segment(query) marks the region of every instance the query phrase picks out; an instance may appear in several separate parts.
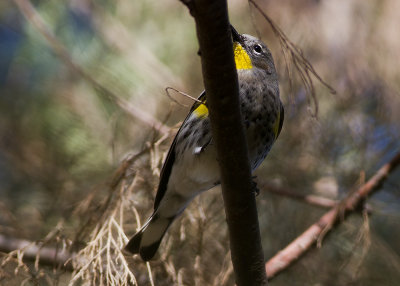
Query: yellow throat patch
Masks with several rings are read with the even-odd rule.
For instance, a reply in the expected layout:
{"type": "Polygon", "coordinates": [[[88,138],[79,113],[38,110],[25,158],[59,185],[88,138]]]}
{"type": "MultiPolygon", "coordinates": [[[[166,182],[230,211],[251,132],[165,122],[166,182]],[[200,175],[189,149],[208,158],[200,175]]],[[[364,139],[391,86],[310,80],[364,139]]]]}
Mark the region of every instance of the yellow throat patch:
{"type": "Polygon", "coordinates": [[[236,66],[237,70],[241,70],[251,69],[252,67],[252,63],[250,57],[240,44],[236,42],[234,42],[233,46],[234,50],[234,54],[236,66]]]}
{"type": "MultiPolygon", "coordinates": [[[[250,57],[240,44],[236,42],[235,41],[233,45],[234,51],[235,62],[237,70],[241,70],[252,69],[252,63],[250,57]]],[[[193,111],[196,116],[200,118],[204,118],[204,117],[208,116],[208,107],[203,103],[199,104],[197,108],[193,111]]],[[[279,126],[279,121],[278,124],[276,128],[280,127],[279,126]]]]}

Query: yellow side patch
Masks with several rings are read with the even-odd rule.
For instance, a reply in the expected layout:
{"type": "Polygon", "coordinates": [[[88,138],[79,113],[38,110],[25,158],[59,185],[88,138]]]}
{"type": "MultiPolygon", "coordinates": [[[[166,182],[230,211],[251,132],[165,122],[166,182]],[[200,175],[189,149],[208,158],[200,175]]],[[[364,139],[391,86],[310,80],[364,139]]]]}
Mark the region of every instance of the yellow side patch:
{"type": "Polygon", "coordinates": [[[205,104],[201,104],[193,111],[196,116],[202,118],[208,116],[208,109],[206,105],[205,104]]]}
{"type": "Polygon", "coordinates": [[[238,70],[242,69],[244,70],[253,68],[252,67],[252,63],[250,57],[240,44],[236,42],[235,41],[233,45],[234,51],[234,55],[235,59],[236,67],[238,70]]]}
{"type": "Polygon", "coordinates": [[[275,122],[273,126],[273,131],[275,136],[275,140],[277,137],[279,132],[280,120],[280,115],[281,115],[279,111],[278,112],[277,117],[275,122]]]}

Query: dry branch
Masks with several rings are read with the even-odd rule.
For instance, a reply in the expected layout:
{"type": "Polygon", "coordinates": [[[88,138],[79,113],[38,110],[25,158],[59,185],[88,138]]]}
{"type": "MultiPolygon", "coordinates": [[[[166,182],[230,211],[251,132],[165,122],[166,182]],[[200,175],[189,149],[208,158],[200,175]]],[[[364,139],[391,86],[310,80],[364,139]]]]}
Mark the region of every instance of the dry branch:
{"type": "Polygon", "coordinates": [[[287,197],[307,203],[316,206],[326,208],[330,208],[334,207],[340,203],[338,201],[327,198],[321,197],[323,196],[309,195],[305,195],[297,193],[286,188],[276,186],[272,184],[265,182],[262,181],[261,183],[258,183],[259,188],[274,194],[287,197]]]}
{"type": "Polygon", "coordinates": [[[0,251],[3,252],[12,254],[12,252],[18,251],[22,252],[24,258],[28,260],[35,261],[39,259],[40,264],[53,266],[55,265],[64,267],[69,270],[72,270],[72,264],[68,261],[76,255],[66,250],[62,250],[55,247],[45,246],[40,246],[39,243],[13,237],[8,237],[0,234],[0,251]]]}
{"type": "Polygon", "coordinates": [[[100,219],[91,232],[89,241],[84,248],[80,250],[72,262],[74,270],[69,285],[82,285],[80,281],[85,281],[86,285],[95,285],[99,284],[110,285],[137,285],[137,281],[128,264],[121,250],[128,240],[122,228],[125,214],[129,202],[128,198],[135,187],[139,178],[136,175],[132,183],[128,185],[124,179],[119,186],[119,192],[115,194],[112,204],[108,204],[107,215],[100,219]]]}
{"type": "Polygon", "coordinates": [[[316,242],[320,243],[323,236],[338,222],[340,217],[344,217],[345,214],[349,212],[354,211],[361,201],[371,194],[400,163],[400,153],[398,153],[386,164],[379,169],[370,179],[357,190],[344,199],[341,203],[330,210],[291,243],[268,261],[265,266],[269,278],[273,277],[280,272],[285,269],[290,265],[309,249],[316,242]]]}
{"type": "Polygon", "coordinates": [[[72,59],[66,48],[63,46],[53,34],[42,18],[32,5],[29,0],[14,0],[19,10],[25,17],[38,31],[44,38],[49,46],[62,61],[74,74],[78,74],[80,76],[91,85],[92,85],[94,89],[105,95],[110,99],[124,111],[131,116],[163,134],[168,134],[170,128],[166,126],[161,122],[149,114],[120,97],[111,90],[104,86],[94,78],[72,59]]]}

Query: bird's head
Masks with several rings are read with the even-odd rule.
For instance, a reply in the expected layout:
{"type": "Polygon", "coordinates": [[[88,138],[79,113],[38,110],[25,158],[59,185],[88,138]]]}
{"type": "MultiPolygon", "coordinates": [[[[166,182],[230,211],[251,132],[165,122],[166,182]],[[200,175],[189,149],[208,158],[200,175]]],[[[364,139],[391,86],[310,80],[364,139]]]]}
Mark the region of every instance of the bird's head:
{"type": "Polygon", "coordinates": [[[239,34],[233,26],[231,26],[234,52],[236,66],[237,70],[249,70],[255,68],[260,69],[264,71],[269,75],[276,74],[275,68],[271,52],[265,44],[260,40],[250,35],[244,34],[239,34]]]}

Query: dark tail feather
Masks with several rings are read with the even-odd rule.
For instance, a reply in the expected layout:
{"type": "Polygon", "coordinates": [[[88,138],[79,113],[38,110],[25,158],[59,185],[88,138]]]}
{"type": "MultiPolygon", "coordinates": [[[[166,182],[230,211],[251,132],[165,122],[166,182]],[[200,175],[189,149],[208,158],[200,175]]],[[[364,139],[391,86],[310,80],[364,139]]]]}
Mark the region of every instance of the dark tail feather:
{"type": "Polygon", "coordinates": [[[141,242],[142,240],[143,234],[147,227],[150,223],[152,220],[152,219],[156,217],[155,213],[152,214],[152,215],[147,221],[135,235],[130,239],[128,243],[124,248],[124,250],[131,253],[132,254],[138,254],[140,249],[141,242]]]}
{"type": "Polygon", "coordinates": [[[134,235],[129,241],[127,245],[125,246],[124,250],[125,250],[133,254],[135,254],[139,253],[141,240],[142,239],[143,231],[142,229],[134,235]]]}
{"type": "Polygon", "coordinates": [[[156,253],[159,247],[163,237],[163,235],[159,240],[152,244],[148,246],[144,246],[140,248],[139,253],[141,257],[144,261],[148,261],[152,259],[156,253]]]}
{"type": "Polygon", "coordinates": [[[165,218],[161,217],[157,214],[153,214],[143,227],[132,237],[124,249],[125,250],[133,254],[139,253],[141,257],[145,262],[151,260],[156,253],[158,249],[163,237],[174,218],[165,218]]]}

